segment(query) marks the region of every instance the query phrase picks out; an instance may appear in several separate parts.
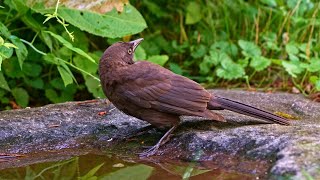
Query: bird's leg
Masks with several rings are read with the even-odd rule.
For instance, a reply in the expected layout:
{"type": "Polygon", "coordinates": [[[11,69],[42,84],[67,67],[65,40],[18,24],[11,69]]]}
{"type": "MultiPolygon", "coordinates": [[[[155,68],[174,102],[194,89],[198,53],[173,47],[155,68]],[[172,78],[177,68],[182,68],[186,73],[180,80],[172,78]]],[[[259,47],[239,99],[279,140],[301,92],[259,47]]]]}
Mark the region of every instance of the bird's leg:
{"type": "Polygon", "coordinates": [[[156,128],[152,125],[148,125],[144,127],[137,130],[133,133],[131,135],[127,136],[123,139],[128,140],[129,140],[136,137],[141,135],[145,133],[150,130],[156,128]]]}
{"type": "Polygon", "coordinates": [[[177,125],[175,125],[169,129],[157,143],[156,145],[155,145],[149,149],[141,153],[139,153],[139,156],[142,157],[148,157],[154,155],[156,153],[160,146],[164,144],[168,141],[171,134],[177,127],[177,125]]]}

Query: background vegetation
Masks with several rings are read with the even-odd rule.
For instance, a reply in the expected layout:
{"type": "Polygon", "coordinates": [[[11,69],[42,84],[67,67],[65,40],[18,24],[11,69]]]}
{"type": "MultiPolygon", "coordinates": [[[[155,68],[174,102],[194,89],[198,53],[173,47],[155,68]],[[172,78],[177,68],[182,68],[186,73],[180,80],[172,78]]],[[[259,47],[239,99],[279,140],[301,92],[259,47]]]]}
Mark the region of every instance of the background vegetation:
{"type": "Polygon", "coordinates": [[[233,0],[220,1],[216,0],[202,0],[184,1],[180,0],[166,1],[136,0],[128,1],[93,1],[86,4],[79,4],[75,1],[64,1],[58,5],[57,0],[4,0],[0,5],[0,109],[6,109],[30,106],[36,106],[73,100],[82,100],[100,97],[104,97],[97,77],[97,65],[100,57],[106,47],[114,42],[121,40],[126,41],[144,36],[145,40],[136,51],[136,59],[146,59],[166,67],[177,73],[193,79],[209,87],[236,87],[267,90],[281,90],[312,95],[315,99],[319,99],[320,83],[320,18],[319,14],[320,2],[313,0],[261,0],[257,1],[233,0]]]}

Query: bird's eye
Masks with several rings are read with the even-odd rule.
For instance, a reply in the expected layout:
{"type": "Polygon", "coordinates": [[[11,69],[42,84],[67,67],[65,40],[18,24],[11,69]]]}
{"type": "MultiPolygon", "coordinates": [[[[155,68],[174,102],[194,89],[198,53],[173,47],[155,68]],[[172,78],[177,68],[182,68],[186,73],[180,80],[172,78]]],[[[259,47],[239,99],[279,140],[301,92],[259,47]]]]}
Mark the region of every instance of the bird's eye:
{"type": "Polygon", "coordinates": [[[128,54],[132,54],[132,49],[130,49],[132,48],[128,49],[128,54]]]}

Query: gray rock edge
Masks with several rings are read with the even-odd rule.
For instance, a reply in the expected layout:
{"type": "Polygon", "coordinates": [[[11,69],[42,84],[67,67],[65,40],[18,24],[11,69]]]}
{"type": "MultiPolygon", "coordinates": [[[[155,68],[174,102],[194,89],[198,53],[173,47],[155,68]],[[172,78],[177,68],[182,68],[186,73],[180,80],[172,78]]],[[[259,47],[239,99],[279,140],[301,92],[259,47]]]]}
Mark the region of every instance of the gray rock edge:
{"type": "MultiPolygon", "coordinates": [[[[271,165],[270,171],[268,173],[270,179],[279,175],[283,176],[288,175],[295,179],[306,179],[306,174],[312,175],[316,179],[320,179],[320,104],[309,100],[300,95],[283,93],[266,93],[231,90],[211,90],[214,94],[243,102],[269,111],[286,113],[299,118],[298,120],[292,120],[292,126],[284,126],[273,124],[265,124],[259,120],[227,111],[218,111],[223,114],[228,122],[224,123],[209,121],[193,117],[184,117],[180,127],[170,141],[161,148],[158,155],[179,159],[197,161],[211,161],[218,158],[220,154],[257,160],[269,161],[271,165]]],[[[0,153],[25,153],[72,148],[82,148],[86,147],[106,149],[118,144],[117,147],[124,147],[126,143],[121,143],[120,139],[132,134],[139,129],[149,124],[124,114],[111,105],[110,106],[100,99],[98,102],[79,105],[77,102],[71,102],[48,105],[44,107],[5,111],[0,112],[0,153]],[[104,111],[108,112],[104,116],[98,113],[104,111]]],[[[138,148],[128,152],[133,153],[142,150],[138,148]]],[[[159,133],[149,132],[148,137],[156,133],[159,138],[159,133]]]]}

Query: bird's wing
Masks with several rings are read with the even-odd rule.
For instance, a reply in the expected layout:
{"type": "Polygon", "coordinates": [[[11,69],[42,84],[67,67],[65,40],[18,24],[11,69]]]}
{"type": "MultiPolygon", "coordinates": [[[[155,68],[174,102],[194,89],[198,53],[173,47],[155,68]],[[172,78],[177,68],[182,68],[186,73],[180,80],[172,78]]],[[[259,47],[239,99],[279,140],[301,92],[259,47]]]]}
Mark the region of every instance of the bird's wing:
{"type": "Polygon", "coordinates": [[[126,72],[126,80],[117,86],[117,90],[122,97],[134,104],[143,108],[149,108],[164,112],[182,115],[201,115],[206,109],[211,96],[204,88],[197,83],[189,79],[179,75],[177,75],[159,66],[146,62],[142,62],[132,65],[126,72]]]}

